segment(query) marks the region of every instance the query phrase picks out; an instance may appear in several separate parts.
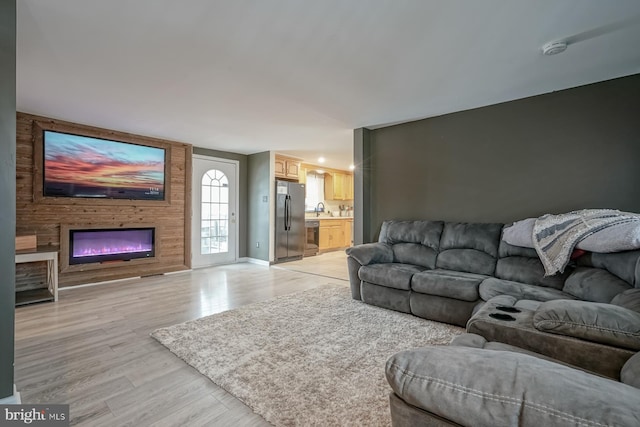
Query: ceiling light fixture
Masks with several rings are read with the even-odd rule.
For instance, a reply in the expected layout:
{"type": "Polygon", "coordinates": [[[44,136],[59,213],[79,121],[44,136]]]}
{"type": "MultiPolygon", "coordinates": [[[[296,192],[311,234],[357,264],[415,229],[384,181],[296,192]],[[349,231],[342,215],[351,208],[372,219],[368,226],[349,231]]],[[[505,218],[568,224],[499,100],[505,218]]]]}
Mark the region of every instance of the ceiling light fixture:
{"type": "Polygon", "coordinates": [[[355,169],[355,165],[353,164],[352,163],[349,167],[349,170],[353,170],[355,169]]]}
{"type": "Polygon", "coordinates": [[[568,46],[566,42],[560,41],[556,41],[558,42],[552,42],[545,44],[542,48],[542,52],[543,54],[548,56],[558,54],[564,52],[567,48],[568,46]]]}
{"type": "Polygon", "coordinates": [[[319,163],[323,163],[325,162],[325,158],[323,157],[319,157],[318,160],[319,163]]]}

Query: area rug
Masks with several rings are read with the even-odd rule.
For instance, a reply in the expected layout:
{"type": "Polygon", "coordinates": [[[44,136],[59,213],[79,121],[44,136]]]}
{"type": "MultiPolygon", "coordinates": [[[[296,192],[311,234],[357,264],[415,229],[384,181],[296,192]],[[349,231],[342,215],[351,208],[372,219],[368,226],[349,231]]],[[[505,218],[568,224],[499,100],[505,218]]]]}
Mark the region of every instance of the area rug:
{"type": "Polygon", "coordinates": [[[347,287],[326,286],[284,296],[154,331],[151,335],[180,358],[242,401],[269,422],[277,426],[390,426],[388,399],[389,388],[384,375],[385,361],[396,352],[429,344],[446,345],[464,329],[372,306],[353,300],[347,287]]]}

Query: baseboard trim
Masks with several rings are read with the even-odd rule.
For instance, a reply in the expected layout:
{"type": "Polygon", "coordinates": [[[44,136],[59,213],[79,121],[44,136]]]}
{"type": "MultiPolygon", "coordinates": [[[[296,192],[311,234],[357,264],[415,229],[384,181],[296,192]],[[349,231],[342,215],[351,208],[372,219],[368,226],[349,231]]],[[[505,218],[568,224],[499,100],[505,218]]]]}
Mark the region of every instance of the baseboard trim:
{"type": "Polygon", "coordinates": [[[125,281],[139,279],[146,277],[160,276],[165,275],[169,275],[183,273],[192,271],[192,269],[188,269],[186,270],[180,270],[161,273],[144,276],[135,276],[124,278],[84,284],[67,286],[58,288],[58,291],[63,291],[75,289],[80,288],[111,284],[125,281]]]}
{"type": "Polygon", "coordinates": [[[67,286],[59,288],[59,292],[81,288],[105,285],[126,281],[134,279],[140,279],[142,276],[135,276],[131,277],[104,281],[84,284],[67,286]]]}
{"type": "Polygon", "coordinates": [[[17,389],[14,383],[13,388],[13,395],[0,399],[0,405],[19,404],[21,404],[21,399],[20,394],[17,390],[17,389]]]}
{"type": "Polygon", "coordinates": [[[267,261],[259,259],[248,257],[243,257],[238,259],[238,262],[243,262],[255,264],[269,267],[270,265],[271,264],[267,261]]]}

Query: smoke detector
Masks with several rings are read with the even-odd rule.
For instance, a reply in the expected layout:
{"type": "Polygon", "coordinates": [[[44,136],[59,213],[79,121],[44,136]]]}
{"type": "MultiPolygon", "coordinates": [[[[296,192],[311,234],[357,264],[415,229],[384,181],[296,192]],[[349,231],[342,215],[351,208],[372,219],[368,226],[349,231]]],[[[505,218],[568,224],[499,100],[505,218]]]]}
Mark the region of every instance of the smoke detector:
{"type": "Polygon", "coordinates": [[[542,48],[542,53],[545,55],[553,55],[558,54],[565,51],[567,47],[568,46],[566,42],[560,42],[562,41],[558,42],[552,42],[545,44],[542,48]]]}

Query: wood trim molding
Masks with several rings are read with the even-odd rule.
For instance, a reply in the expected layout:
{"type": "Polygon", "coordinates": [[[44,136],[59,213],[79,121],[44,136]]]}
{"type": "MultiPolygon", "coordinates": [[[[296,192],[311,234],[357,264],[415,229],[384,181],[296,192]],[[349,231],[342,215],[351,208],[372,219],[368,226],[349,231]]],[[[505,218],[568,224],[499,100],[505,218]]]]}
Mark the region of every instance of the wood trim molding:
{"type": "Polygon", "coordinates": [[[193,215],[192,208],[192,194],[193,182],[192,184],[193,146],[186,153],[186,157],[185,174],[186,178],[185,182],[184,209],[185,214],[184,217],[184,263],[187,268],[192,268],[192,219],[193,215]]]}
{"type": "Polygon", "coordinates": [[[320,165],[310,164],[306,163],[302,163],[300,168],[304,168],[308,170],[306,171],[320,170],[324,171],[326,173],[340,173],[346,175],[353,175],[353,171],[338,169],[324,167],[320,165]]]}

